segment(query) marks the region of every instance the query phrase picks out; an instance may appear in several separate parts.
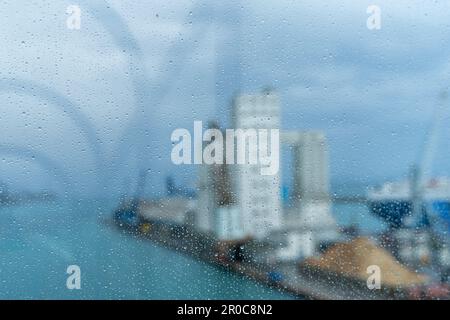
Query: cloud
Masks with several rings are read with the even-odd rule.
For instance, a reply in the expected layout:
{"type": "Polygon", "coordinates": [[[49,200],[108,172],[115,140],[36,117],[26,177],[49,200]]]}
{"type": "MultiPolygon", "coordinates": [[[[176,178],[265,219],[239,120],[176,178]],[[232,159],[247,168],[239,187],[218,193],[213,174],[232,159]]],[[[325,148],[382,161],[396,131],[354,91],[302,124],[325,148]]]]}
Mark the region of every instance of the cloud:
{"type": "MultiPolygon", "coordinates": [[[[366,8],[372,1],[270,1],[252,0],[210,4],[203,1],[114,1],[104,2],[119,13],[144,53],[142,66],[148,82],[141,84],[148,94],[149,124],[143,123],[127,137],[129,145],[148,146],[147,162],[159,175],[154,184],[155,189],[161,189],[162,176],[174,169],[168,160],[170,148],[169,138],[172,128],[190,126],[194,120],[206,121],[217,115],[224,123],[229,116],[229,102],[236,91],[251,92],[272,84],[278,89],[282,100],[283,124],[288,129],[321,129],[327,132],[330,141],[332,178],[336,181],[360,180],[363,176],[367,182],[402,175],[418,153],[440,92],[448,87],[450,23],[446,14],[450,4],[444,1],[378,1],[382,14],[382,28],[376,32],[366,28],[366,8]]],[[[112,162],[117,155],[112,152],[139,110],[128,62],[130,54],[116,45],[113,38],[94,17],[95,12],[84,10],[82,30],[68,30],[65,26],[67,1],[47,1],[31,2],[3,1],[0,7],[3,22],[0,37],[4,40],[0,50],[0,77],[17,77],[45,83],[75,101],[94,124],[112,162]]],[[[9,137],[22,136],[31,145],[42,146],[43,151],[70,165],[72,172],[80,172],[89,168],[89,162],[61,157],[49,140],[52,136],[66,142],[66,153],[73,144],[83,149],[79,134],[71,127],[62,128],[54,124],[64,120],[64,114],[49,114],[44,136],[22,128],[24,123],[20,113],[10,112],[6,117],[11,124],[4,129],[3,135],[9,137]]],[[[32,99],[21,100],[21,96],[9,95],[6,108],[30,106],[39,102],[32,99]]],[[[136,170],[139,162],[129,158],[118,178],[136,170]]],[[[189,177],[186,181],[195,181],[195,168],[186,168],[176,173],[189,177]]]]}

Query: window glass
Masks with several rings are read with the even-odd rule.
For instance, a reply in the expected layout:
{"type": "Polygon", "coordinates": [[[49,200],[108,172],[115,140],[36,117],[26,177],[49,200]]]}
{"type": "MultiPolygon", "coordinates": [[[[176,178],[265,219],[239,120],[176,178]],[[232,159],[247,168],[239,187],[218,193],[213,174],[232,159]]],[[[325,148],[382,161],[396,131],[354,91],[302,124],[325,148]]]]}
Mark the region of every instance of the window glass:
{"type": "Polygon", "coordinates": [[[449,297],[450,250],[450,177],[448,155],[450,130],[446,127],[449,117],[449,3],[445,1],[322,1],[252,0],[208,1],[186,0],[151,1],[112,0],[44,1],[3,0],[0,5],[0,133],[0,299],[388,299],[437,299],[449,297]]]}

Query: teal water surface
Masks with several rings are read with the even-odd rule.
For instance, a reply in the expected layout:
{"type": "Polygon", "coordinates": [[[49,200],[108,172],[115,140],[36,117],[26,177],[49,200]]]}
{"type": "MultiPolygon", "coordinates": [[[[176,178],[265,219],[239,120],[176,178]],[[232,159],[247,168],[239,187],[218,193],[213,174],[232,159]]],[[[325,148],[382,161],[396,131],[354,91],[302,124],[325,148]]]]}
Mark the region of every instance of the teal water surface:
{"type": "Polygon", "coordinates": [[[292,299],[290,295],[268,288],[250,280],[195,260],[189,257],[158,246],[149,241],[130,236],[103,222],[103,218],[109,215],[115,204],[109,204],[104,201],[66,201],[56,202],[36,203],[18,206],[0,207],[0,299],[292,299]],[[70,290],[66,288],[67,270],[68,265],[78,265],[81,270],[81,290],[70,290]]]}

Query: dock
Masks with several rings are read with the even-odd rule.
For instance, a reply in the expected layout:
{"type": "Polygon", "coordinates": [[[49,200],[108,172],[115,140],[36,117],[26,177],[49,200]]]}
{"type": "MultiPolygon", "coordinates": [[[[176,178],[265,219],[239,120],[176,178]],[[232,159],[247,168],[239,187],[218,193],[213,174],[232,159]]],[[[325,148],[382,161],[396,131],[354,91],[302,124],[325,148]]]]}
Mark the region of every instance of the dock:
{"type": "Polygon", "coordinates": [[[297,264],[284,264],[276,265],[276,270],[282,274],[282,278],[275,281],[268,276],[274,269],[274,265],[222,259],[220,247],[222,243],[210,235],[201,233],[186,225],[146,219],[135,227],[115,221],[114,225],[121,230],[125,230],[131,234],[147,239],[160,246],[167,248],[222,269],[238,274],[272,288],[285,292],[301,299],[338,300],[345,300],[354,299],[358,300],[393,299],[392,293],[382,290],[371,290],[363,283],[349,279],[330,277],[326,274],[313,274],[300,272],[297,264]]]}

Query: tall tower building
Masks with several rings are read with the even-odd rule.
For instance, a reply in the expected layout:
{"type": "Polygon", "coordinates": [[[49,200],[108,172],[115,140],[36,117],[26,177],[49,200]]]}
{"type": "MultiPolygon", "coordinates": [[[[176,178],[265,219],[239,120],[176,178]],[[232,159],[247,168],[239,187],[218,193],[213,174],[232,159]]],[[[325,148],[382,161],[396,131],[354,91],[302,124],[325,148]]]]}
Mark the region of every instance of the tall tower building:
{"type": "Polygon", "coordinates": [[[321,229],[336,230],[336,224],[331,214],[331,202],[329,192],[329,180],[328,149],[325,133],[317,131],[310,131],[306,132],[287,132],[283,133],[282,138],[283,143],[290,145],[293,151],[294,186],[293,191],[293,196],[295,212],[299,212],[300,216],[293,216],[303,227],[311,229],[321,229]]]}
{"type": "Polygon", "coordinates": [[[211,168],[206,165],[201,165],[199,168],[198,193],[198,205],[195,218],[195,225],[198,230],[207,233],[212,231],[213,227],[214,212],[216,207],[214,196],[214,191],[211,184],[213,178],[211,168]]]}
{"type": "MultiPolygon", "coordinates": [[[[211,232],[216,233],[218,224],[222,222],[217,220],[219,219],[217,209],[231,206],[233,203],[228,169],[226,164],[216,164],[212,165],[202,164],[199,169],[199,183],[198,187],[199,191],[198,204],[198,208],[195,220],[196,227],[201,231],[206,232],[211,232]]],[[[219,125],[215,122],[211,121],[208,126],[209,129],[220,129],[219,125]]]]}
{"type": "MultiPolygon", "coordinates": [[[[235,203],[240,213],[244,233],[248,236],[253,236],[260,239],[266,236],[271,230],[278,229],[281,225],[280,175],[279,171],[273,175],[262,175],[260,170],[261,166],[252,164],[238,164],[233,166],[232,171],[232,180],[235,203]]],[[[280,105],[278,97],[273,91],[266,90],[261,93],[253,95],[241,95],[236,97],[233,102],[232,115],[233,129],[280,129],[280,105]]],[[[249,140],[246,140],[246,150],[249,150],[249,140]]]]}
{"type": "Polygon", "coordinates": [[[294,176],[294,196],[298,202],[302,199],[325,200],[329,200],[329,179],[328,156],[328,149],[325,134],[322,132],[307,132],[300,135],[297,147],[294,154],[295,171],[294,176]]]}

